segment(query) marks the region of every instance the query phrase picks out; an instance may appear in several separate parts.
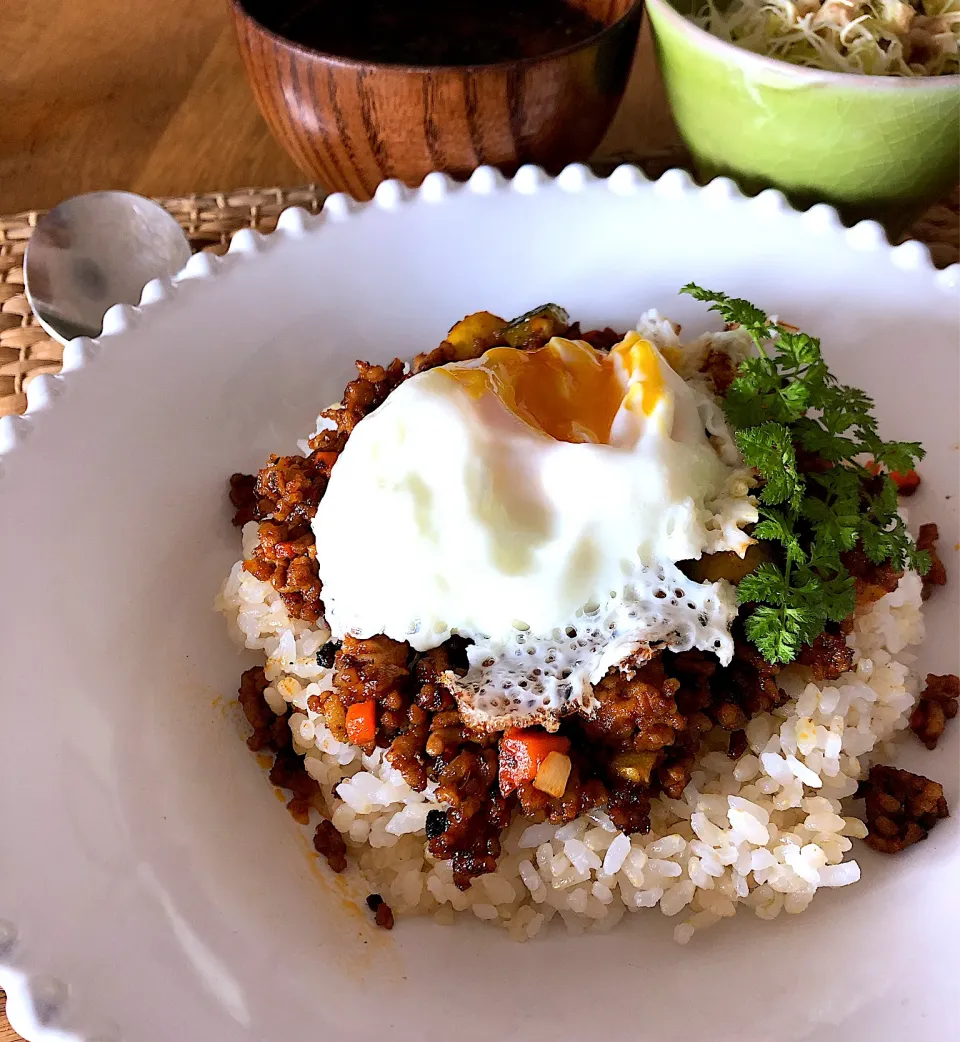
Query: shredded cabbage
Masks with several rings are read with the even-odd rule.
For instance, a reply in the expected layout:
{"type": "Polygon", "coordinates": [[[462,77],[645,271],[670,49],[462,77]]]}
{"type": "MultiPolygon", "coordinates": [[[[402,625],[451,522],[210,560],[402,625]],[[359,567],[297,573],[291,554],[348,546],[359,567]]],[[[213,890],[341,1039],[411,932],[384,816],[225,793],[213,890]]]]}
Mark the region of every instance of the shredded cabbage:
{"type": "Polygon", "coordinates": [[[960,73],[960,0],[865,0],[730,0],[729,4],[708,0],[692,20],[710,33],[753,52],[800,65],[833,71],[874,75],[909,76],[933,76],[960,73]]]}

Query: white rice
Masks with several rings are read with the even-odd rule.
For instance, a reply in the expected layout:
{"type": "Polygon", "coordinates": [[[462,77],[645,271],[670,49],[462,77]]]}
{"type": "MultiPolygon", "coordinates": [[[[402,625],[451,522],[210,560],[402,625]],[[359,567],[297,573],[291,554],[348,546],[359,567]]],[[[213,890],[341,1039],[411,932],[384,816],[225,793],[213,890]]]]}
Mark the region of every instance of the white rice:
{"type": "MultiPolygon", "coordinates": [[[[319,716],[307,708],[307,697],[330,687],[330,671],[317,666],[315,653],[329,638],[329,632],[290,618],[274,588],[243,571],[240,562],[232,570],[217,601],[242,644],[266,653],[267,703],[279,714],[290,704],[298,710],[290,716],[294,747],[321,788],[336,825],[369,889],[382,895],[397,915],[428,915],[445,925],[464,915],[504,927],[516,941],[534,937],[551,919],[560,918],[573,933],[609,930],[628,912],[655,907],[678,922],[673,935],[680,944],[746,905],[763,920],[804,911],[819,888],[845,886],[860,880],[860,867],[846,855],[867,830],[859,819],[845,815],[842,801],[852,794],[882,745],[905,727],[918,693],[908,648],[923,640],[920,577],[908,572],[896,589],[858,616],[847,642],[854,650],[854,668],[835,682],[815,684],[804,668],[790,667],[778,679],[791,700],[773,712],[752,718],[746,730],[750,749],[736,762],[725,756],[726,734],[708,734],[700,761],[680,801],[661,796],[652,802],[650,834],[629,836],[618,832],[604,811],[596,809],[560,828],[516,817],[505,833],[497,872],[478,878],[466,893],[454,886],[450,863],[435,861],[426,851],[425,822],[428,811],[438,806],[431,783],[423,793],[413,791],[377,750],[371,757],[334,739],[319,716]]],[[[252,551],[257,524],[244,528],[244,553],[252,551]]]]}

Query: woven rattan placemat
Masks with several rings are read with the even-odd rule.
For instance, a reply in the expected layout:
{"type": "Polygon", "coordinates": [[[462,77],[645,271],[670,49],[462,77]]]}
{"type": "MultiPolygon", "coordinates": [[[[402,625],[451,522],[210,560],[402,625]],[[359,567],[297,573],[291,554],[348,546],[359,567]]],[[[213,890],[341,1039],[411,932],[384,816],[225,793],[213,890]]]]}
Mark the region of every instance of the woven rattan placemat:
{"type": "MultiPolygon", "coordinates": [[[[0,218],[0,416],[21,413],[26,409],[26,388],[33,376],[60,371],[62,346],[49,338],[35,320],[23,292],[22,257],[30,236],[43,211],[33,211],[0,218]]],[[[225,251],[231,238],[240,228],[253,228],[265,233],[273,230],[280,212],[290,206],[300,206],[315,212],[320,209],[325,194],[317,185],[309,185],[290,189],[264,188],[157,200],[182,224],[194,250],[225,251]]],[[[942,267],[960,260],[960,189],[948,200],[932,208],[904,236],[927,243],[936,264],[942,267]]],[[[674,154],[647,157],[642,165],[653,175],[677,161],[674,154]]]]}

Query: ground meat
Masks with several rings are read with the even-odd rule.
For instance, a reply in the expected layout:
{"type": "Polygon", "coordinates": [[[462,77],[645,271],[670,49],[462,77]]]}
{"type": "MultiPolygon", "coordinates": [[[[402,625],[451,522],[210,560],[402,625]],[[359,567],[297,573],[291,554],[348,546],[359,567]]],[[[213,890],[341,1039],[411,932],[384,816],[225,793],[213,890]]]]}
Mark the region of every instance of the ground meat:
{"type": "Polygon", "coordinates": [[[366,903],[369,909],[374,913],[376,925],[384,929],[391,930],[394,925],[394,917],[391,909],[379,894],[371,894],[366,899],[366,903]]]}
{"type": "Polygon", "coordinates": [[[414,674],[420,687],[417,697],[418,703],[426,710],[437,713],[456,709],[456,702],[443,681],[443,675],[450,670],[460,676],[466,675],[468,665],[466,652],[467,642],[458,636],[454,636],[440,646],[423,653],[418,659],[414,668],[414,674]]]}
{"type": "Polygon", "coordinates": [[[491,347],[502,345],[503,341],[497,334],[486,337],[477,338],[471,347],[463,348],[457,347],[446,341],[442,342],[438,347],[427,353],[419,354],[415,357],[411,371],[415,374],[453,362],[470,360],[478,357],[491,347]]]}
{"type": "MultiPolygon", "coordinates": [[[[418,708],[412,705],[414,690],[409,665],[412,655],[409,645],[380,635],[365,640],[346,636],[335,658],[334,689],[344,710],[353,704],[373,699],[376,704],[377,730],[375,744],[386,747],[398,736],[413,727],[426,728],[426,721],[418,708]]],[[[371,753],[374,747],[372,742],[364,751],[371,753]]],[[[418,786],[421,790],[427,779],[423,778],[418,786]]]]}
{"type": "Polygon", "coordinates": [[[407,378],[404,363],[395,358],[387,367],[358,360],[355,364],[358,372],[357,378],[347,384],[340,406],[325,411],[322,415],[337,425],[333,431],[322,431],[310,441],[310,446],[315,449],[330,448],[340,452],[346,439],[359,421],[377,408],[397,386],[407,378]]]}
{"type": "Polygon", "coordinates": [[[936,587],[945,585],[947,581],[946,569],[939,555],[936,544],[939,538],[938,526],[934,523],[928,523],[920,526],[917,541],[917,548],[928,553],[931,560],[931,567],[922,578],[922,600],[927,600],[936,587]]]}
{"type": "Polygon", "coordinates": [[[737,760],[744,755],[748,748],[748,740],[745,730],[738,730],[731,733],[729,742],[728,755],[732,760],[737,760]]]}
{"type": "Polygon", "coordinates": [[[339,873],[344,871],[347,867],[346,852],[346,844],[341,834],[329,819],[324,819],[316,828],[313,843],[317,852],[324,856],[333,872],[339,873]]]}
{"type": "MultiPolygon", "coordinates": [[[[587,761],[580,765],[575,758],[564,793],[559,797],[553,797],[538,789],[529,781],[521,783],[516,790],[516,796],[524,815],[537,822],[547,820],[559,826],[574,820],[593,807],[606,806],[608,802],[608,788],[600,778],[588,776],[594,771],[585,768],[587,761]]],[[[649,799],[643,819],[634,831],[647,831],[649,827],[649,799]]]]}
{"type": "Polygon", "coordinates": [[[875,765],[870,770],[868,781],[861,784],[860,795],[865,797],[868,834],[864,841],[874,849],[886,853],[896,853],[925,838],[939,820],[948,816],[948,810],[941,785],[925,777],[885,765],[875,765]]]}
{"type": "Polygon", "coordinates": [[[956,675],[940,675],[928,674],[926,678],[926,686],[910,719],[910,728],[930,751],[935,748],[948,720],[953,718],[957,715],[960,696],[960,678],[956,675]]]}
{"type": "Polygon", "coordinates": [[[733,731],[733,756],[740,756],[746,747],[743,729],[749,716],[735,696],[744,697],[753,705],[784,699],[771,678],[777,670],[763,662],[763,677],[759,677],[753,653],[746,648],[731,668],[720,667],[715,657],[703,652],[665,653],[627,674],[613,668],[594,689],[600,705],[593,719],[568,718],[561,723],[560,733],[570,738],[572,766],[565,793],[560,799],[549,798],[528,782],[520,785],[516,794],[524,815],[562,825],[594,806],[604,807],[619,829],[629,833],[649,831],[650,799],[659,792],[679,799],[690,780],[704,735],[717,723],[733,731]],[[773,696],[764,689],[763,682],[773,683],[773,696]]]}
{"type": "Polygon", "coordinates": [[[724,397],[733,381],[738,376],[739,363],[733,360],[729,354],[725,352],[711,349],[701,370],[711,381],[717,395],[724,397]]]}
{"type": "Polygon", "coordinates": [[[465,642],[456,636],[439,647],[428,651],[417,659],[413,668],[413,676],[417,690],[414,703],[408,707],[406,727],[392,741],[386,757],[392,765],[399,770],[408,785],[421,792],[428,781],[432,760],[442,756],[449,749],[456,749],[464,742],[476,737],[462,724],[455,700],[442,681],[444,671],[455,670],[461,673],[466,671],[465,642]]]}
{"type": "Polygon", "coordinates": [[[260,471],[256,481],[257,511],[262,520],[259,527],[259,540],[252,557],[244,562],[245,569],[263,581],[270,581],[280,594],[289,613],[294,617],[313,623],[322,614],[321,587],[317,571],[315,547],[310,524],[326,485],[335,454],[317,451],[308,456],[272,457],[266,467],[260,471]]]}
{"type": "Polygon", "coordinates": [[[787,696],[778,686],[775,679],[780,671],[780,667],[765,660],[756,648],[746,640],[738,623],[735,627],[734,652],[733,659],[728,667],[718,668],[709,688],[712,700],[719,705],[729,701],[739,705],[747,718],[762,712],[769,712],[781,705],[787,700],[787,696]]]}
{"type": "MultiPolygon", "coordinates": [[[[276,752],[274,763],[269,775],[271,783],[292,793],[292,797],[286,805],[294,819],[305,826],[309,821],[311,807],[323,808],[322,798],[319,785],[306,771],[303,758],[295,753],[287,740],[289,744],[276,752]]],[[[287,716],[280,719],[289,735],[289,724],[287,716]]]]}
{"type": "Polygon", "coordinates": [[[715,656],[705,651],[692,650],[684,653],[663,652],[663,657],[665,672],[680,679],[680,686],[676,695],[678,706],[685,715],[704,708],[711,703],[711,683],[721,665],[715,656]]]}
{"type": "Polygon", "coordinates": [[[311,808],[324,809],[319,784],[306,772],[303,759],[293,752],[289,718],[292,707],[282,716],[275,715],[262,695],[268,685],[262,667],[255,667],[242,673],[239,691],[239,702],[254,732],[246,741],[252,751],[268,750],[274,753],[274,760],[269,777],[272,784],[292,792],[287,807],[296,820],[307,825],[311,808]]]}
{"type": "Polygon", "coordinates": [[[330,471],[335,460],[335,454],[318,450],[307,456],[271,456],[267,465],[257,475],[256,493],[262,514],[281,526],[271,543],[280,544],[293,541],[296,533],[309,532],[309,524],[326,487],[330,471]]]}
{"type": "MultiPolygon", "coordinates": [[[[628,833],[648,831],[650,794],[659,789],[672,794],[686,787],[694,758],[688,749],[699,746],[700,732],[680,710],[676,701],[681,681],[665,673],[664,657],[659,655],[628,674],[618,669],[610,670],[593,691],[599,705],[595,715],[587,720],[574,720],[570,725],[575,747],[592,761],[590,770],[578,772],[585,777],[599,776],[608,788],[607,811],[620,828],[628,833]],[[656,754],[646,758],[645,776],[637,769],[637,754],[656,754]]],[[[591,793],[592,800],[602,805],[603,789],[591,793]]]]}
{"type": "Polygon", "coordinates": [[[731,702],[723,702],[715,708],[715,718],[718,725],[729,732],[743,730],[747,722],[747,716],[741,707],[731,702]]]}
{"type": "Polygon", "coordinates": [[[497,789],[497,754],[495,748],[482,748],[469,744],[439,767],[437,797],[447,808],[447,830],[428,843],[430,853],[439,860],[452,859],[454,882],[461,889],[467,889],[475,877],[495,870],[500,850],[500,834],[509,822],[511,808],[497,789]]]}
{"type": "Polygon", "coordinates": [[[673,743],[677,731],[685,729],[687,722],[678,709],[675,694],[680,685],[678,681],[665,675],[662,658],[658,657],[629,677],[619,670],[611,670],[593,690],[597,705],[596,714],[583,726],[587,739],[622,748],[631,748],[637,751],[657,751],[673,743]]]}
{"type": "Polygon", "coordinates": [[[616,827],[627,835],[649,832],[650,826],[649,814],[650,810],[650,791],[637,786],[621,784],[614,786],[609,795],[607,806],[607,812],[616,827]]]}
{"type": "Polygon", "coordinates": [[[334,684],[345,706],[373,698],[385,709],[400,709],[404,701],[403,690],[410,678],[409,662],[411,651],[409,644],[381,635],[364,639],[347,636],[335,656],[334,684]]]}
{"type": "Polygon", "coordinates": [[[903,572],[887,562],[878,565],[870,561],[860,544],[854,549],[840,554],[842,562],[854,579],[856,591],[856,603],[858,610],[865,607],[896,589],[903,572]]]}
{"type": "Polygon", "coordinates": [[[854,654],[852,648],[848,646],[844,634],[840,632],[829,632],[825,631],[816,638],[812,645],[804,645],[797,659],[798,663],[810,667],[813,681],[835,680],[853,667],[854,654]]]}
{"type": "Polygon", "coordinates": [[[575,336],[571,330],[567,334],[570,339],[580,339],[591,345],[595,349],[601,351],[609,351],[623,340],[624,335],[608,327],[601,330],[592,330],[581,333],[575,336]]]}
{"type": "Polygon", "coordinates": [[[236,510],[232,521],[233,525],[241,528],[250,521],[258,519],[257,500],[255,493],[256,476],[239,473],[234,473],[230,479],[229,500],[236,510]]]}
{"type": "Polygon", "coordinates": [[[263,693],[268,685],[262,667],[255,667],[242,673],[238,695],[240,704],[248,721],[253,729],[253,734],[248,737],[247,744],[252,751],[270,750],[278,751],[290,745],[291,738],[287,717],[275,715],[263,697],[263,693]]]}
{"type": "Polygon", "coordinates": [[[315,548],[310,524],[326,488],[331,470],[356,424],[384,401],[388,394],[406,378],[403,364],[396,358],[388,367],[357,362],[358,378],[347,385],[341,405],[322,414],[334,424],[311,439],[309,456],[273,456],[259,473],[252,488],[248,476],[235,475],[231,482],[231,501],[237,509],[235,524],[255,519],[260,521],[258,545],[243,567],[262,581],[269,581],[279,592],[290,616],[313,623],[322,615],[321,586],[317,570],[315,548]]]}
{"type": "Polygon", "coordinates": [[[246,670],[241,676],[238,694],[241,707],[254,733],[247,740],[247,744],[252,750],[256,751],[269,745],[270,729],[277,718],[263,698],[263,693],[268,685],[263,667],[258,666],[246,670]]]}
{"type": "Polygon", "coordinates": [[[435,820],[429,847],[436,857],[452,859],[456,884],[465,889],[476,875],[494,870],[500,850],[499,834],[509,821],[511,809],[498,791],[496,737],[477,734],[463,724],[455,702],[441,680],[446,670],[466,671],[465,642],[457,637],[422,655],[414,654],[407,644],[381,636],[365,639],[346,637],[334,658],[334,688],[325,698],[314,696],[313,711],[321,711],[334,734],[345,740],[344,711],[352,704],[373,699],[377,707],[377,744],[387,749],[386,757],[412,788],[421,792],[431,778],[437,782],[440,798],[448,805],[441,830],[435,820]]]}
{"type": "Polygon", "coordinates": [[[427,748],[428,739],[432,722],[428,713],[419,705],[415,703],[408,707],[406,726],[391,742],[386,757],[390,764],[398,770],[408,785],[416,791],[423,791],[429,779],[429,762],[427,748]]]}

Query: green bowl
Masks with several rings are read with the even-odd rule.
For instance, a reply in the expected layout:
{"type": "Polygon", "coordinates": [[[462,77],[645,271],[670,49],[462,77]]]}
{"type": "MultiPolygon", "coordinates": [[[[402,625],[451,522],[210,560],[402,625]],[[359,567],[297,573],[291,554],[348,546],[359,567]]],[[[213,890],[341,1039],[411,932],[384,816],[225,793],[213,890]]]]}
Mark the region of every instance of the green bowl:
{"type": "Polygon", "coordinates": [[[846,219],[875,218],[897,231],[958,183],[960,176],[960,76],[910,78],[858,75],[808,69],[752,53],[706,33],[683,15],[690,0],[646,0],[666,90],[678,128],[702,176],[730,175],[748,192],[773,185],[802,207],[822,200],[834,204],[846,219]]]}

